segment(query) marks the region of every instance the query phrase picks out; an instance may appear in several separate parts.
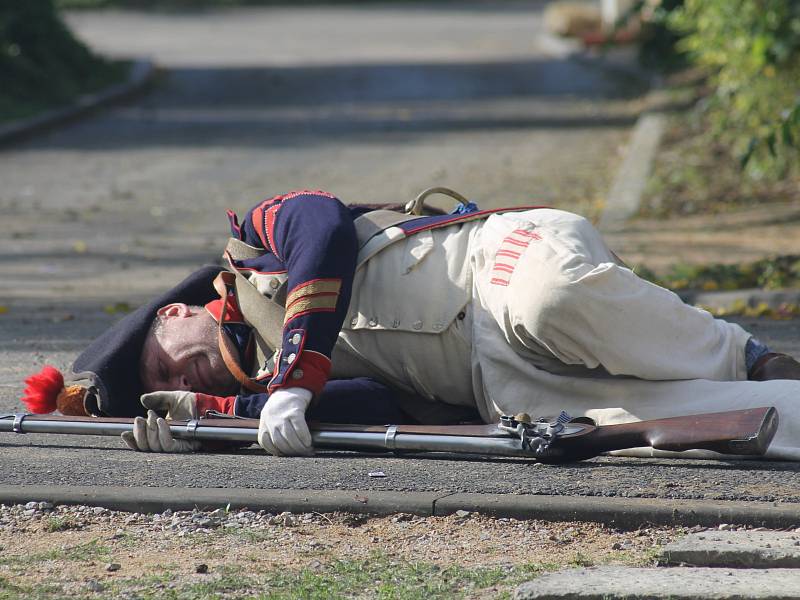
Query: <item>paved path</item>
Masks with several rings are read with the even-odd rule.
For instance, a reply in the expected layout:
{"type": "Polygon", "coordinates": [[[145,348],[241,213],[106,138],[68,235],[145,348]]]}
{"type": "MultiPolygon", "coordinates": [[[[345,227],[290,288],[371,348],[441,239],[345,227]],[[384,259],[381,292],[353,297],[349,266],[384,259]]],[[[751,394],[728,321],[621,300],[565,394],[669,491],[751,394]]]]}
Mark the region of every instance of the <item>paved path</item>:
{"type": "MultiPolygon", "coordinates": [[[[591,213],[607,187],[637,110],[636,90],[632,82],[566,59],[541,33],[541,2],[504,7],[476,6],[240,10],[184,16],[108,12],[73,15],[69,22],[97,49],[118,56],[149,54],[166,69],[157,90],[140,100],[0,153],[0,304],[7,311],[0,315],[0,410],[15,410],[23,376],[47,361],[66,369],[78,352],[116,317],[103,310],[120,302],[135,304],[216,255],[225,238],[224,208],[244,209],[268,194],[304,186],[330,189],[348,201],[405,201],[427,185],[452,185],[487,206],[534,201],[591,213]]],[[[130,485],[464,491],[797,500],[796,466],[603,459],[565,468],[523,467],[514,460],[439,460],[324,454],[312,459],[276,459],[254,452],[236,456],[150,456],[124,451],[115,440],[32,436],[0,439],[4,484],[130,485]],[[368,479],[371,470],[384,470],[387,479],[368,479]]],[[[783,349],[798,351],[798,323],[759,325],[762,336],[783,349]]]]}
{"type": "Polygon", "coordinates": [[[0,210],[8,217],[0,226],[4,255],[11,255],[2,266],[5,303],[47,302],[55,293],[68,302],[105,302],[141,297],[174,281],[198,263],[216,256],[226,233],[225,208],[243,211],[265,196],[301,187],[328,188],[346,201],[405,201],[431,185],[452,185],[486,206],[533,202],[591,209],[606,189],[636,110],[630,82],[568,60],[541,35],[541,3],[513,5],[503,11],[477,6],[241,10],[180,15],[103,12],[74,14],[69,21],[87,42],[111,56],[150,54],[166,71],[157,90],[141,100],[0,154],[0,210]]]}

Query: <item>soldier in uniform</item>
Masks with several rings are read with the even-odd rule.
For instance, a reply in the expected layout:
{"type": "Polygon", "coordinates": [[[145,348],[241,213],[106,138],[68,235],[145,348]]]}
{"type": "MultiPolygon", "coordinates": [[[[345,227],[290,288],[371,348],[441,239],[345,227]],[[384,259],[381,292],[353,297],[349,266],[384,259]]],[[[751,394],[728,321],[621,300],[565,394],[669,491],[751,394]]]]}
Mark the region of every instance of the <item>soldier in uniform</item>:
{"type": "Polygon", "coordinates": [[[306,415],[324,420],[443,423],[478,418],[491,424],[503,413],[556,414],[561,410],[606,424],[760,406],[777,406],[781,424],[767,456],[800,459],[800,366],[787,355],[773,353],[741,327],[683,303],[675,294],[641,279],[617,260],[587,219],[557,209],[525,207],[483,212],[464,200],[453,214],[421,216],[346,206],[328,192],[300,191],[268,199],[251,209],[241,221],[229,211],[232,237],[225,251],[225,269],[208,268],[119,322],[76,360],[74,376],[88,380],[87,413],[129,416],[148,410],[122,438],[133,450],[174,452],[197,450],[199,443],[173,439],[161,414],[177,419],[191,418],[210,410],[260,419],[259,445],[274,455],[305,455],[313,451],[306,415]],[[139,373],[130,373],[131,357],[139,360],[139,373]]]}

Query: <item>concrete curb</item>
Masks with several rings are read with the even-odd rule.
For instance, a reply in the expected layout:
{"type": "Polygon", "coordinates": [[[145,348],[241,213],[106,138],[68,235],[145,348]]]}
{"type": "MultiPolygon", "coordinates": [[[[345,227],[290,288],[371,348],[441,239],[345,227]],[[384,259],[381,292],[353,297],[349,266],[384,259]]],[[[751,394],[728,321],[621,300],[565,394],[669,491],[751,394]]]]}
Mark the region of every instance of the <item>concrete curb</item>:
{"type": "Polygon", "coordinates": [[[602,232],[619,230],[624,228],[628,219],[638,211],[648,178],[652,170],[657,152],[666,127],[666,117],[663,113],[645,111],[638,119],[633,129],[625,157],[608,193],[603,211],[596,227],[602,232]]]}
{"type": "Polygon", "coordinates": [[[800,505],[757,502],[604,497],[473,494],[463,493],[448,496],[437,500],[434,515],[450,514],[458,510],[474,511],[492,516],[551,521],[581,521],[596,522],[624,529],[635,529],[644,524],[692,526],[716,526],[723,523],[773,528],[788,528],[800,523],[800,505]]]}
{"type": "Polygon", "coordinates": [[[354,490],[303,490],[281,489],[225,488],[192,488],[101,486],[48,486],[44,485],[22,486],[0,485],[0,504],[23,504],[30,501],[48,501],[54,504],[102,506],[109,509],[130,512],[161,512],[167,509],[180,510],[225,508],[229,506],[233,509],[244,508],[274,512],[343,512],[385,515],[403,512],[427,516],[432,515],[434,503],[442,494],[431,492],[365,492],[354,490]]]}
{"type": "Polygon", "coordinates": [[[634,529],[644,524],[694,526],[714,526],[724,523],[773,528],[788,528],[800,525],[800,505],[758,502],[675,500],[636,498],[602,498],[592,497],[419,492],[380,492],[349,490],[296,490],[236,488],[185,488],[61,486],[24,486],[0,485],[0,504],[22,504],[32,501],[47,501],[57,504],[82,504],[129,512],[160,512],[169,508],[173,510],[208,509],[229,507],[276,512],[341,512],[386,515],[402,512],[425,516],[445,516],[463,510],[499,517],[553,521],[579,521],[596,522],[624,529],[634,529]]]}
{"type": "Polygon", "coordinates": [[[0,125],[0,145],[19,141],[35,134],[72,121],[92,113],[101,108],[127,99],[144,90],[151,82],[156,72],[155,64],[148,60],[141,59],[134,62],[131,66],[127,81],[110,87],[96,93],[83,95],[73,104],[67,107],[50,110],[38,115],[25,119],[17,120],[4,125],[0,125]]]}
{"type": "Polygon", "coordinates": [[[605,205],[596,226],[602,232],[624,229],[626,221],[638,211],[646,183],[654,162],[666,125],[666,118],[662,109],[664,104],[661,80],[640,67],[630,56],[631,47],[621,47],[615,52],[613,48],[601,53],[591,52],[575,39],[565,39],[549,33],[543,36],[547,47],[555,54],[568,57],[576,62],[609,72],[619,74],[636,79],[651,87],[645,98],[645,109],[639,116],[634,126],[622,165],[617,172],[607,196],[605,205]]]}
{"type": "Polygon", "coordinates": [[[567,569],[545,574],[519,586],[512,597],[516,600],[717,600],[735,599],[766,600],[800,600],[800,569],[748,569],[676,567],[669,568],[613,566],[596,566],[586,568],[567,569]]]}

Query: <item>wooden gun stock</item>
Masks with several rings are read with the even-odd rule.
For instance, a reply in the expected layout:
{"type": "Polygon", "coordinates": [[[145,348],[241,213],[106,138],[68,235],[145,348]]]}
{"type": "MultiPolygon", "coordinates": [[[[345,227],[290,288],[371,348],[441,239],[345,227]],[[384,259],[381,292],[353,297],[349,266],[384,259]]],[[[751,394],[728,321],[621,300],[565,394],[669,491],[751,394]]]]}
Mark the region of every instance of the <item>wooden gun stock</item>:
{"type": "Polygon", "coordinates": [[[671,451],[683,451],[693,449],[708,450],[724,454],[760,456],[765,453],[778,427],[778,412],[773,406],[741,410],[693,415],[594,427],[592,430],[561,436],[547,450],[548,455],[539,459],[543,462],[562,462],[586,459],[610,451],[641,447],[651,447],[658,450],[671,451]]]}

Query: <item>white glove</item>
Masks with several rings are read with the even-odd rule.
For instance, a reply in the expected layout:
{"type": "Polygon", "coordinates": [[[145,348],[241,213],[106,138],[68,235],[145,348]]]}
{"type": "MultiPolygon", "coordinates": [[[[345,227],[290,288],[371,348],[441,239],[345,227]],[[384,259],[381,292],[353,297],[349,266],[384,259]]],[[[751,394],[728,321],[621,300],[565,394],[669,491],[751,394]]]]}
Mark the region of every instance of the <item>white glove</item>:
{"type": "Polygon", "coordinates": [[[134,421],[133,431],[121,434],[124,443],[131,449],[146,452],[190,452],[199,449],[200,442],[174,439],[165,420],[159,417],[154,411],[166,414],[168,419],[179,420],[187,420],[197,418],[196,394],[188,391],[160,391],[142,395],[140,401],[145,408],[149,409],[147,419],[138,416],[134,421]]]}
{"type": "Polygon", "coordinates": [[[166,420],[160,417],[152,410],[148,410],[147,418],[135,417],[132,432],[123,432],[121,436],[124,443],[130,448],[134,450],[145,452],[183,453],[195,451],[200,448],[200,442],[196,441],[176,439],[172,436],[169,426],[166,420]]]}
{"type": "Polygon", "coordinates": [[[271,394],[261,411],[258,435],[258,442],[261,447],[272,455],[281,456],[312,455],[313,451],[311,434],[305,419],[305,413],[312,399],[312,392],[304,388],[294,387],[292,388],[280,389],[271,394]]]}
{"type": "Polygon", "coordinates": [[[146,408],[161,413],[166,413],[166,418],[174,420],[189,420],[198,418],[197,398],[195,393],[187,391],[159,391],[141,395],[140,400],[141,404],[146,408]]]}

